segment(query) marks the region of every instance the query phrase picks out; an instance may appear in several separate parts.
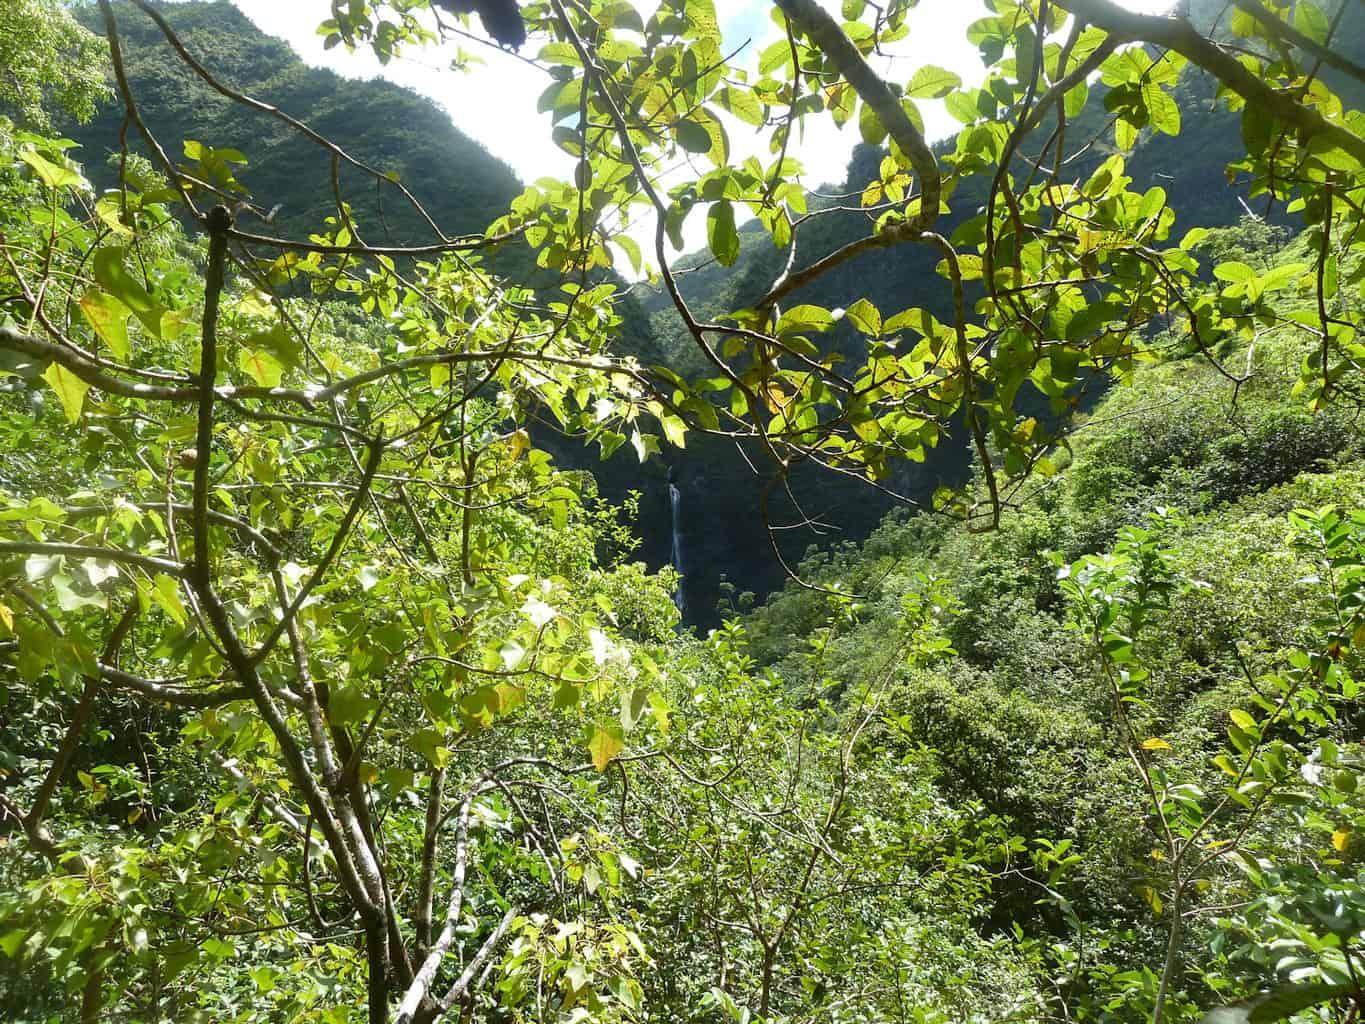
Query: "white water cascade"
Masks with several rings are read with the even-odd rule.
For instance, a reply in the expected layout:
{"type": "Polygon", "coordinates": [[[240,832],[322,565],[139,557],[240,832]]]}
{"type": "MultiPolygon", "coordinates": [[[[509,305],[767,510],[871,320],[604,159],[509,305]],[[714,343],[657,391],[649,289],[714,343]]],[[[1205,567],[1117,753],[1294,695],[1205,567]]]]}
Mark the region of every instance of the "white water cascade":
{"type": "MultiPolygon", "coordinates": [[[[668,491],[671,514],[671,546],[670,561],[674,569],[681,575],[686,573],[683,551],[681,528],[682,524],[681,493],[677,485],[675,470],[669,469],[668,491]]],[[[681,615],[686,616],[686,596],[683,581],[680,580],[674,594],[674,601],[681,615]]]]}

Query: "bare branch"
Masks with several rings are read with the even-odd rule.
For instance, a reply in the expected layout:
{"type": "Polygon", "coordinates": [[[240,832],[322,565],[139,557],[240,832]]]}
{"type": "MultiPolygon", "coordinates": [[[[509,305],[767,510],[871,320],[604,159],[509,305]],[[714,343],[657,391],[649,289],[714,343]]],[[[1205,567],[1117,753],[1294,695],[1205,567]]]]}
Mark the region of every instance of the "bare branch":
{"type": "Polygon", "coordinates": [[[186,574],[187,566],[171,560],[120,549],[68,543],[16,541],[0,541],[0,554],[31,554],[52,556],[61,555],[84,559],[88,558],[136,566],[154,572],[180,577],[186,574]]]}

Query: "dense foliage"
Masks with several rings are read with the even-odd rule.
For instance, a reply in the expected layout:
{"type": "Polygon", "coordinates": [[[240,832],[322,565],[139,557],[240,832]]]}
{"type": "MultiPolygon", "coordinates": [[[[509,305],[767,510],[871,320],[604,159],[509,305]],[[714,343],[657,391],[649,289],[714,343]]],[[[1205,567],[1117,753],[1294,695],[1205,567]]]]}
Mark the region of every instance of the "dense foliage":
{"type": "MultiPolygon", "coordinates": [[[[112,186],[98,189],[31,97],[82,114],[101,85],[39,73],[0,134],[0,796],[0,1011],[13,1020],[613,1022],[1354,1021],[1365,1008],[1359,681],[1365,632],[1365,452],[1359,428],[1365,121],[1318,73],[1363,74],[1335,43],[1348,8],[1238,2],[1227,25],[1131,14],[1106,0],[1001,0],[970,29],[988,72],[982,89],[930,66],[888,83],[865,59],[914,24],[914,4],[777,2],[782,38],[747,68],[723,52],[712,4],[555,0],[521,9],[552,82],[541,102],[578,165],[574,182],[537,181],[486,226],[443,226],[391,170],[218,77],[231,40],[190,42],[151,0],[94,4],[122,113],[112,186]],[[709,437],[767,456],[749,503],[773,531],[768,499],[808,465],[884,494],[956,431],[972,452],[975,480],[886,520],[866,543],[813,552],[774,599],[702,637],[679,629],[676,574],[638,563],[634,501],[613,505],[536,442],[543,427],[642,462],[709,437]],[[1292,225],[1175,226],[1179,185],[1133,187],[1125,154],[1154,133],[1178,137],[1194,66],[1240,116],[1238,174],[1292,225]],[[311,223],[275,222],[250,188],[251,142],[211,134],[231,118],[150,122],[128,71],[155,37],[177,57],[146,77],[168,90],[184,75],[312,151],[332,194],[311,223]],[[857,124],[874,171],[832,246],[797,174],[802,118],[857,124]],[[659,365],[624,336],[615,262],[646,263],[621,224],[638,213],[656,224],[655,268],[696,355],[659,365]],[[727,268],[766,236],[782,255],[761,294],[718,285],[696,312],[667,261],[686,217],[706,217],[711,256],[727,268]],[[926,251],[942,290],[920,304],[884,309],[847,270],[860,255],[926,251]],[[915,100],[944,96],[965,130],[937,150],[925,144],[915,100]],[[350,193],[359,181],[426,233],[387,237],[350,193]],[[773,161],[730,162],[728,132],[738,122],[771,134],[773,161]],[[1070,177],[1073,137],[1088,117],[1108,149],[1070,177]],[[1111,379],[1124,383],[1092,408],[1084,396],[1111,379]]],[[[370,45],[385,58],[454,27],[422,2],[334,4],[322,29],[334,45],[370,45]]],[[[53,0],[15,7],[16,42],[40,69],[96,46],[53,0]]],[[[232,72],[264,89],[272,79],[253,65],[232,72]]]]}

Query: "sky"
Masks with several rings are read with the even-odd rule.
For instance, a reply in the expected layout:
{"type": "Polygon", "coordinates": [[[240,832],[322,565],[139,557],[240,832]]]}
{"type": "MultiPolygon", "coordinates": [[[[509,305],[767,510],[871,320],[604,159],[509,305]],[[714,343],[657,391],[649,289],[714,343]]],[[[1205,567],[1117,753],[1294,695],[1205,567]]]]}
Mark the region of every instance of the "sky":
{"type": "MultiPolygon", "coordinates": [[[[426,95],[449,113],[456,127],[508,164],[524,183],[546,176],[571,179],[574,160],[551,142],[549,114],[536,113],[536,100],[550,81],[545,73],[513,55],[465,39],[458,46],[484,62],[463,73],[448,70],[457,45],[410,50],[383,68],[369,51],[324,50],[317,26],[329,13],[325,0],[232,0],[265,33],[285,39],[306,63],[358,78],[382,77],[426,95]]],[[[892,47],[889,56],[873,60],[876,69],[892,80],[905,80],[917,68],[929,62],[957,72],[967,84],[978,84],[983,73],[977,49],[965,39],[966,26],[989,13],[982,0],[922,0],[910,15],[910,35],[892,47]]],[[[829,117],[808,118],[806,132],[792,149],[805,168],[804,183],[809,187],[843,180],[849,153],[858,139],[856,123],[837,130],[829,117]]],[[[773,0],[715,0],[727,53],[745,46],[734,62],[753,67],[762,49],[780,36],[769,16],[773,0]]],[[[756,129],[734,120],[727,120],[733,161],[740,162],[752,153],[771,160],[756,129]]],[[[958,125],[937,102],[920,102],[931,140],[951,134],[958,125]]],[[[703,218],[693,217],[685,233],[688,251],[704,246],[703,218]]],[[[1121,0],[1129,8],[1153,11],[1169,8],[1171,0],[1121,0]]],[[[839,0],[821,0],[837,17],[839,0]]],[[[523,52],[533,56],[539,44],[532,38],[523,52]]],[[[652,236],[652,228],[637,229],[652,236]]]]}

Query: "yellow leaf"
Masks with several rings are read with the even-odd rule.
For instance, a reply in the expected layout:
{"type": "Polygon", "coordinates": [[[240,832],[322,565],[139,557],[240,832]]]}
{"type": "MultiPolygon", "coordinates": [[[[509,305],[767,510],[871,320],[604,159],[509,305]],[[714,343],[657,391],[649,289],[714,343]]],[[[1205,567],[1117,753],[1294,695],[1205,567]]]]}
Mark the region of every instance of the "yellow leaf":
{"type": "Polygon", "coordinates": [[[518,430],[510,435],[509,439],[511,450],[511,457],[513,462],[519,459],[523,453],[531,447],[531,443],[528,432],[524,430],[518,430]]]}
{"type": "Polygon", "coordinates": [[[106,343],[117,360],[128,361],[130,349],[127,324],[130,314],[129,310],[113,296],[92,289],[84,294],[79,304],[83,314],[97,334],[106,343]]]}
{"type": "Polygon", "coordinates": [[[494,687],[500,703],[499,709],[501,713],[507,713],[524,704],[526,691],[521,687],[501,682],[494,687]]]}
{"type": "Polygon", "coordinates": [[[239,368],[251,377],[260,387],[271,388],[279,386],[283,375],[283,366],[274,356],[263,350],[242,350],[239,359],[239,368]]]}
{"type": "Polygon", "coordinates": [[[611,760],[623,750],[625,745],[622,739],[614,730],[598,725],[594,725],[588,744],[588,749],[594,765],[599,771],[604,771],[611,760]]]}
{"type": "Polygon", "coordinates": [[[14,621],[12,609],[4,603],[0,603],[0,620],[8,630],[13,631],[13,627],[14,621]]]}
{"type": "Polygon", "coordinates": [[[1351,832],[1348,830],[1335,830],[1332,836],[1332,846],[1339,852],[1345,852],[1351,838],[1351,832]]]}
{"type": "Polygon", "coordinates": [[[1155,914],[1161,915],[1164,905],[1162,898],[1153,888],[1146,886],[1138,886],[1136,890],[1144,899],[1149,905],[1155,914]]]}
{"type": "Polygon", "coordinates": [[[663,697],[656,692],[651,692],[649,700],[656,724],[662,734],[667,735],[670,729],[669,705],[663,697]]]}
{"type": "Polygon", "coordinates": [[[1172,749],[1170,744],[1164,740],[1156,737],[1145,739],[1142,744],[1142,748],[1149,751],[1166,750],[1172,749]]]}
{"type": "Polygon", "coordinates": [[[79,421],[85,396],[90,385],[54,361],[42,375],[58,395],[70,423],[74,424],[79,421]]]}
{"type": "Polygon", "coordinates": [[[175,579],[165,574],[159,574],[155,577],[149,596],[167,615],[176,625],[183,626],[187,622],[188,614],[179,592],[179,585],[175,579]]]}
{"type": "Polygon", "coordinates": [[[790,398],[781,387],[773,383],[766,383],[762,390],[766,402],[771,412],[778,413],[784,410],[790,398]]]}

